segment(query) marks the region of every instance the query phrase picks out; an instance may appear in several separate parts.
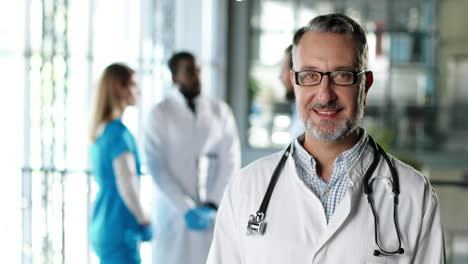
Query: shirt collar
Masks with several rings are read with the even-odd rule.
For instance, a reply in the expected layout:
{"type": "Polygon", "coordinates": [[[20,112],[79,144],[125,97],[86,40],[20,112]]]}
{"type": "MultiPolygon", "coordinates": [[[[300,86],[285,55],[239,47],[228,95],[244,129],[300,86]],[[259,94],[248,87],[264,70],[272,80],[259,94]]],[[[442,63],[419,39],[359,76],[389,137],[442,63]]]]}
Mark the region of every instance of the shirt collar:
{"type": "MultiPolygon", "coordinates": [[[[357,160],[364,149],[366,145],[367,141],[367,135],[365,129],[359,128],[361,132],[360,138],[356,144],[349,149],[338,155],[334,162],[334,166],[339,165],[345,165],[348,172],[354,165],[357,160]]],[[[304,141],[304,135],[301,135],[294,140],[293,145],[294,158],[302,165],[311,164],[314,169],[316,165],[315,157],[306,151],[302,145],[304,141]]]]}

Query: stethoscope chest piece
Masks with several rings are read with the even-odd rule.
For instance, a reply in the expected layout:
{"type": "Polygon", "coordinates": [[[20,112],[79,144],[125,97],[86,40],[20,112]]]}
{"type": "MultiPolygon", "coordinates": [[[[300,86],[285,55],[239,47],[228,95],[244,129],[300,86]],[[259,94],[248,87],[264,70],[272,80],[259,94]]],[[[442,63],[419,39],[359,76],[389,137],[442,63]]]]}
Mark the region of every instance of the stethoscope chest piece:
{"type": "Polygon", "coordinates": [[[267,223],[262,220],[264,220],[264,216],[265,215],[258,211],[256,215],[250,215],[247,227],[247,235],[250,236],[257,235],[262,235],[264,234],[266,229],[267,223]]]}

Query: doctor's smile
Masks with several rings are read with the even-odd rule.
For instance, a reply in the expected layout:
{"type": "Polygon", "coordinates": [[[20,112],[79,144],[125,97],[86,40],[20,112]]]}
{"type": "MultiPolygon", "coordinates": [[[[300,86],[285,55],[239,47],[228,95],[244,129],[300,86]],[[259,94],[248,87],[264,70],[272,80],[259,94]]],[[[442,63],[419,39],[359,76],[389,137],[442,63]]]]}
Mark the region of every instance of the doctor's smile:
{"type": "Polygon", "coordinates": [[[340,112],[343,108],[342,106],[338,105],[335,103],[325,104],[327,105],[318,104],[314,104],[308,105],[307,110],[312,111],[317,114],[320,118],[329,119],[331,119],[337,117],[340,112]]]}

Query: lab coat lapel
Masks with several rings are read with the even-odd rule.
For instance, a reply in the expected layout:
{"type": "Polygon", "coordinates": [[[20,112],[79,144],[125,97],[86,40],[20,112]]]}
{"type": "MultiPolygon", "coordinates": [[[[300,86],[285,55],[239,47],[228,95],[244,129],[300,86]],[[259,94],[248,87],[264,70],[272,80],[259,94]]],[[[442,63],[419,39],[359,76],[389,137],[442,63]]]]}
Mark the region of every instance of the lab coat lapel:
{"type": "Polygon", "coordinates": [[[371,151],[371,147],[366,143],[365,151],[364,149],[354,165],[348,173],[349,181],[349,186],[346,194],[337,207],[322,235],[318,241],[318,249],[316,253],[319,253],[320,251],[333,236],[345,223],[348,217],[353,215],[351,212],[358,204],[362,195],[364,195],[362,185],[362,178],[365,172],[369,167],[372,161],[373,156],[371,151]]]}
{"type": "Polygon", "coordinates": [[[175,103],[178,105],[181,112],[182,117],[181,124],[185,123],[186,131],[180,131],[183,133],[191,133],[190,142],[186,142],[198,146],[192,149],[201,149],[201,146],[205,143],[203,139],[208,132],[204,130],[206,130],[208,126],[205,124],[209,115],[206,111],[207,110],[205,104],[203,104],[203,100],[202,95],[197,96],[194,100],[196,111],[194,114],[189,107],[185,98],[176,85],[174,91],[171,95],[174,99],[175,103]]]}
{"type": "Polygon", "coordinates": [[[320,252],[320,251],[333,236],[337,231],[343,224],[349,215],[350,213],[351,204],[350,193],[349,188],[342,201],[339,204],[330,220],[329,224],[324,229],[322,234],[318,240],[316,254],[320,252]]]}
{"type": "Polygon", "coordinates": [[[212,131],[216,126],[211,123],[214,122],[214,118],[213,114],[210,110],[208,102],[208,98],[207,98],[200,95],[195,99],[196,113],[194,114],[191,112],[193,118],[194,136],[194,140],[196,139],[200,147],[198,148],[202,153],[198,154],[203,154],[207,151],[212,151],[206,148],[209,146],[208,142],[214,139],[206,135],[210,135],[213,137],[217,134],[212,131]]]}
{"type": "MultiPolygon", "coordinates": [[[[306,199],[310,210],[306,210],[298,212],[299,216],[298,215],[297,220],[302,221],[297,225],[301,226],[310,227],[312,228],[307,228],[303,235],[306,236],[302,239],[305,241],[309,241],[313,243],[313,249],[317,248],[318,242],[321,240],[316,238],[322,237],[323,231],[326,227],[326,223],[325,214],[324,210],[322,209],[322,205],[319,199],[302,181],[299,177],[297,173],[297,169],[294,161],[291,157],[287,161],[285,168],[285,175],[287,175],[296,187],[293,189],[298,188],[297,193],[298,199],[306,199]]],[[[295,151],[294,147],[291,151],[295,151]]]]}

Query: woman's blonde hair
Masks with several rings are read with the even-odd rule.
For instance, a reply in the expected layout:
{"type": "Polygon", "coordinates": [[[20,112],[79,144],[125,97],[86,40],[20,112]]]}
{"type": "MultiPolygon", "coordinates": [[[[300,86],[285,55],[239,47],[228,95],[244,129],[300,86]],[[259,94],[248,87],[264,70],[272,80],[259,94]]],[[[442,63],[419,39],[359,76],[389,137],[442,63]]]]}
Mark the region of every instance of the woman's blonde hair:
{"type": "Polygon", "coordinates": [[[99,127],[102,123],[110,121],[113,118],[122,114],[124,110],[124,106],[122,105],[121,100],[114,91],[116,84],[127,86],[131,80],[134,70],[124,64],[118,63],[114,63],[106,67],[99,82],[98,88],[96,91],[94,101],[93,114],[91,118],[90,133],[90,140],[94,143],[98,135],[98,131],[99,127]]]}

